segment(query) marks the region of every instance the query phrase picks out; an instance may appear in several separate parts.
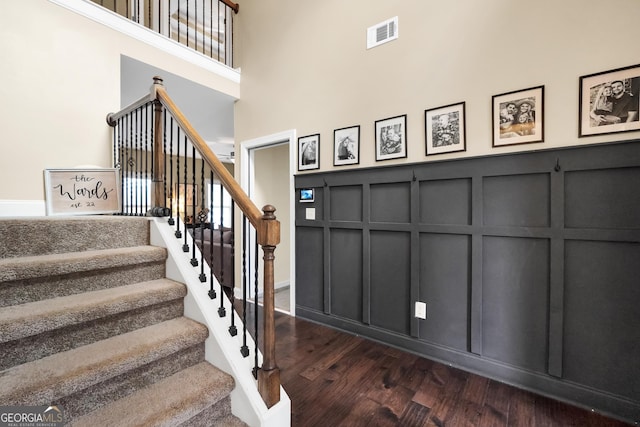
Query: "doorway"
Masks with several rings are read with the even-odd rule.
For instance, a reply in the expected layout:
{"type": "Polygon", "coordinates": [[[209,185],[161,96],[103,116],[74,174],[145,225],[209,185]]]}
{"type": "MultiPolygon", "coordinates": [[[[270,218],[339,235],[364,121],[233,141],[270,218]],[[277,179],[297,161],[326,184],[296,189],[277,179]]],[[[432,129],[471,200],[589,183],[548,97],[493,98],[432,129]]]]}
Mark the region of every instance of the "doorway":
{"type": "MultiPolygon", "coordinates": [[[[295,284],[294,235],[293,192],[295,165],[295,131],[291,130],[243,142],[240,146],[241,187],[261,210],[265,204],[270,204],[276,207],[276,217],[280,222],[281,239],[275,253],[274,278],[276,294],[276,310],[295,316],[295,284]]],[[[255,267],[252,262],[249,268],[249,277],[253,277],[255,267]]],[[[261,259],[263,254],[257,254],[260,261],[258,274],[262,273],[261,259]]]]}

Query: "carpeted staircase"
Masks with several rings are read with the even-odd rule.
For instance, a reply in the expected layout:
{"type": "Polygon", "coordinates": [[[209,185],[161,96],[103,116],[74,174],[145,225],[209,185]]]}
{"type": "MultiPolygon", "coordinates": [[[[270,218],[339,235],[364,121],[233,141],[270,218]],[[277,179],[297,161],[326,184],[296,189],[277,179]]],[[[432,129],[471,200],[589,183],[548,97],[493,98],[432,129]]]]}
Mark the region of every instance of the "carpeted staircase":
{"type": "Polygon", "coordinates": [[[0,219],[0,405],[60,405],[70,426],[244,426],[242,422],[232,415],[229,394],[235,385],[233,379],[204,360],[204,341],[209,334],[206,327],[183,316],[183,299],[186,293],[186,286],[165,278],[166,249],[149,246],[149,222],[146,218],[98,217],[0,219]]]}

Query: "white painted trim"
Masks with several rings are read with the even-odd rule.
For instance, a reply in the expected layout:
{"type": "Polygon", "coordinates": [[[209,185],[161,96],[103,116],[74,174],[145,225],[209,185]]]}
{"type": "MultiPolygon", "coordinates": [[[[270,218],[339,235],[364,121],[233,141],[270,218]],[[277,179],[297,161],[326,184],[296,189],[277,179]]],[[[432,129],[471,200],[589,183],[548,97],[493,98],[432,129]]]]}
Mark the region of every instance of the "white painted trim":
{"type": "Polygon", "coordinates": [[[48,0],[51,2],[124,34],[150,45],[169,54],[198,66],[235,83],[240,83],[241,74],[239,69],[234,69],[216,61],[177,42],[129,20],[119,15],[101,7],[88,0],[48,0]]]}
{"type": "Polygon", "coordinates": [[[296,287],[295,280],[295,200],[293,196],[294,192],[294,179],[296,164],[296,129],[289,130],[241,142],[240,145],[240,181],[242,189],[250,196],[250,190],[254,175],[253,171],[251,150],[264,147],[285,143],[289,143],[289,186],[288,190],[290,195],[290,227],[289,231],[290,245],[290,307],[289,314],[295,317],[295,291],[296,287]]]}
{"type": "MultiPolygon", "coordinates": [[[[199,281],[199,269],[192,266],[182,250],[182,241],[175,238],[172,227],[168,225],[166,218],[151,218],[150,244],[167,249],[166,274],[167,278],[186,284],[188,292],[184,300],[184,315],[207,326],[210,334],[205,341],[205,360],[233,377],[236,385],[231,394],[232,413],[251,427],[289,427],[291,420],[291,401],[284,389],[280,387],[280,402],[268,409],[257,390],[257,383],[252,374],[254,353],[244,359],[239,352],[244,340],[241,333],[233,337],[228,333],[231,315],[220,318],[216,313],[220,303],[218,298],[224,298],[228,310],[231,305],[225,294],[220,292],[215,300],[211,300],[208,295],[208,288],[199,281]]],[[[255,347],[252,337],[247,335],[247,344],[251,353],[255,347]]],[[[239,331],[243,330],[242,320],[236,315],[235,324],[239,331]]],[[[188,244],[193,245],[192,237],[187,233],[188,244]]],[[[258,363],[262,364],[262,354],[258,351],[258,363]]],[[[211,273],[207,266],[205,273],[209,278],[211,273]]]]}
{"type": "Polygon", "coordinates": [[[46,216],[46,206],[44,200],[0,200],[0,217],[21,217],[46,216]]]}

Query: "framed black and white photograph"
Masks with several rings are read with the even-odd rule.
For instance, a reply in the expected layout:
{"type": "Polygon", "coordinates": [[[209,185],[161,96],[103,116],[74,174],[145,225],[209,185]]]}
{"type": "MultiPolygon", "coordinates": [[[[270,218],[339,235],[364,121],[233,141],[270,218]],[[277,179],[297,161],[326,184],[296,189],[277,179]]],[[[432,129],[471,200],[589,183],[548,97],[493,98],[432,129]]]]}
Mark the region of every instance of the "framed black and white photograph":
{"type": "Polygon", "coordinates": [[[334,166],[359,164],[360,142],[360,127],[358,124],[357,126],[353,126],[334,130],[334,166]]]}
{"type": "Polygon", "coordinates": [[[593,74],[580,77],[579,82],[579,137],[638,130],[640,129],[639,113],[640,109],[640,64],[627,67],[593,74]]]}
{"type": "Polygon", "coordinates": [[[298,170],[310,170],[319,168],[319,152],[320,134],[314,134],[298,138],[298,170]]]}
{"type": "Polygon", "coordinates": [[[544,142],[544,85],[531,88],[492,96],[493,147],[540,142],[544,142]]]}
{"type": "Polygon", "coordinates": [[[406,115],[403,115],[376,121],[375,126],[376,156],[376,161],[408,157],[407,156],[406,121],[406,115]]]}
{"type": "Polygon", "coordinates": [[[425,130],[426,156],[461,151],[466,151],[465,114],[465,102],[425,110],[425,130]]]}

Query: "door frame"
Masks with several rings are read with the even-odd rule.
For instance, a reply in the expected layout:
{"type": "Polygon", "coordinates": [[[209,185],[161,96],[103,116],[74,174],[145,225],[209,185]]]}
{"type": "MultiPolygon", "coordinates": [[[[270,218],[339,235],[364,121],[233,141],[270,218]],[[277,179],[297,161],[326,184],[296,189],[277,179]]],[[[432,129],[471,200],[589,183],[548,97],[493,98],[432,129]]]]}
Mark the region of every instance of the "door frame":
{"type": "MultiPolygon", "coordinates": [[[[240,142],[240,183],[243,190],[251,198],[255,180],[254,150],[264,148],[285,144],[289,144],[289,183],[288,183],[290,224],[289,230],[281,230],[281,240],[288,237],[290,250],[289,293],[290,299],[289,314],[295,317],[295,238],[295,216],[294,177],[296,165],[296,130],[292,129],[277,133],[240,142]]],[[[248,265],[248,271],[249,277],[254,277],[253,265],[248,265]]]]}

